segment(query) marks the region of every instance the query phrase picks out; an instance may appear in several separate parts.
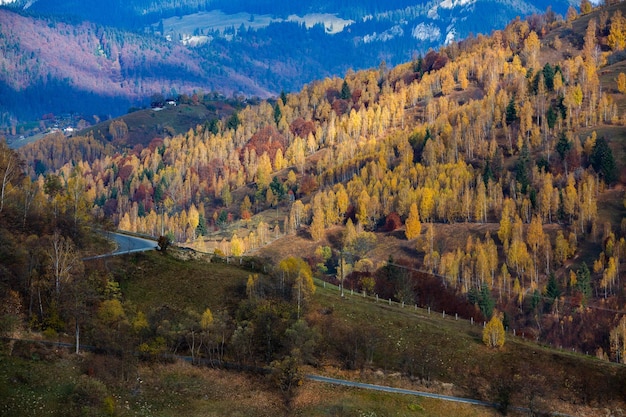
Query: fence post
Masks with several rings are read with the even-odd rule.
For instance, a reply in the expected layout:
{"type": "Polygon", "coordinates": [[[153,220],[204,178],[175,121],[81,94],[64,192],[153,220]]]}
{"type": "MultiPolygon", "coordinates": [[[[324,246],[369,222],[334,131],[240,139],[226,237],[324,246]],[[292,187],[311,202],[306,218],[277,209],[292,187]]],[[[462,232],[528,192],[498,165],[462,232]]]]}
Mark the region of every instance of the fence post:
{"type": "Polygon", "coordinates": [[[459,321],[458,320],[458,313],[455,313],[455,320],[459,321]]]}
{"type": "Polygon", "coordinates": [[[442,318],[445,318],[445,309],[442,313],[442,318]]]}
{"type": "Polygon", "coordinates": [[[391,305],[391,299],[390,298],[388,299],[389,305],[391,305]]]}

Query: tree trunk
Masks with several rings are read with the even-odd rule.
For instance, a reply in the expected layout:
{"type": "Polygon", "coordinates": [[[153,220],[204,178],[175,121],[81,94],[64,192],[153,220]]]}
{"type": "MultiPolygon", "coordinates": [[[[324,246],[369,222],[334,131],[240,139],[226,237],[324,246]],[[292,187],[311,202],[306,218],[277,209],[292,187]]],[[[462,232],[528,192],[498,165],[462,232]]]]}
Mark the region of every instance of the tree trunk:
{"type": "Polygon", "coordinates": [[[76,318],[75,329],[75,353],[78,354],[79,354],[80,345],[79,340],[80,342],[80,329],[78,320],[76,318]]]}

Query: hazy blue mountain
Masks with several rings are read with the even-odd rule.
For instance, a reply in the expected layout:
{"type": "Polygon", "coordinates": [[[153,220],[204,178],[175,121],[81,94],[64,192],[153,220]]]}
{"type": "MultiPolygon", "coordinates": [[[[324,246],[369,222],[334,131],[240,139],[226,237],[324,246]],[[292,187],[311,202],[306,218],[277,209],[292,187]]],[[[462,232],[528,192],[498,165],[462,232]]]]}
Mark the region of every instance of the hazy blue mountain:
{"type": "Polygon", "coordinates": [[[0,42],[8,51],[4,66],[0,66],[0,87],[14,98],[0,97],[1,124],[5,125],[16,116],[22,119],[39,119],[43,113],[67,111],[67,103],[84,112],[117,115],[132,105],[144,104],[153,93],[190,93],[195,89],[262,97],[300,89],[306,83],[329,76],[343,76],[347,70],[377,67],[384,61],[387,67],[410,60],[446,43],[501,28],[516,17],[545,12],[548,7],[558,14],[564,14],[570,3],[564,0],[549,3],[544,0],[398,0],[382,1],[312,0],[295,2],[264,0],[17,0],[7,4],[0,21],[0,42]],[[74,55],[87,61],[89,65],[65,65],[74,55]]]}

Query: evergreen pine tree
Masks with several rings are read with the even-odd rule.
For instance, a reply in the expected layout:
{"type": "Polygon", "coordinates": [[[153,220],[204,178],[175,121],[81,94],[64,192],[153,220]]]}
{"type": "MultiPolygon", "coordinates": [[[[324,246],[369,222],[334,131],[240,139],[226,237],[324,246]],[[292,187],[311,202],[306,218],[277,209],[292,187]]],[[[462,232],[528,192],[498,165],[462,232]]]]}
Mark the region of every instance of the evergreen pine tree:
{"type": "Polygon", "coordinates": [[[561,290],[560,289],[554,273],[550,273],[549,278],[546,289],[546,297],[552,302],[558,298],[561,294],[561,290]]]}
{"type": "Polygon", "coordinates": [[[559,137],[559,139],[556,145],[556,150],[559,155],[561,160],[563,161],[568,151],[571,149],[572,145],[570,141],[567,138],[565,131],[562,131],[559,137]]]}
{"type": "Polygon", "coordinates": [[[585,304],[587,300],[591,297],[592,293],[590,274],[590,270],[585,262],[583,262],[582,266],[577,270],[576,275],[576,289],[582,294],[583,298],[582,303],[585,304]]]}
{"type": "Polygon", "coordinates": [[[278,125],[282,117],[282,113],[279,105],[277,101],[274,106],[274,110],[273,115],[276,125],[278,125]]]}
{"type": "Polygon", "coordinates": [[[514,96],[510,99],[509,103],[506,108],[506,121],[509,125],[516,121],[518,117],[517,112],[516,104],[515,102],[515,98],[514,96]]]}
{"type": "Polygon", "coordinates": [[[342,86],[340,96],[341,99],[347,100],[351,98],[352,94],[350,90],[350,88],[346,80],[344,80],[342,86]]]}
{"type": "Polygon", "coordinates": [[[604,180],[607,184],[611,184],[617,180],[617,169],[614,157],[611,149],[608,144],[607,140],[603,137],[600,137],[596,142],[590,157],[591,164],[594,169],[604,180]]]}
{"type": "Polygon", "coordinates": [[[525,195],[527,191],[530,183],[529,174],[531,165],[530,154],[527,142],[524,142],[516,166],[516,181],[519,183],[521,192],[525,195]]]}
{"type": "Polygon", "coordinates": [[[546,88],[546,90],[550,91],[550,92],[554,90],[554,81],[555,71],[553,67],[548,63],[546,63],[543,69],[544,84],[546,88]]]}

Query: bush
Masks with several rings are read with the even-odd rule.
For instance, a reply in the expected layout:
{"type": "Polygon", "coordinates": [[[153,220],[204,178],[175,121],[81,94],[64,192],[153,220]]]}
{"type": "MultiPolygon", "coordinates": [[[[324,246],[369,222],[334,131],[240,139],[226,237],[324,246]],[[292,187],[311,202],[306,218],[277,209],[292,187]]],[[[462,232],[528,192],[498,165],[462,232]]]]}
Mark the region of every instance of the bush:
{"type": "Polygon", "coordinates": [[[109,398],[106,386],[99,380],[85,375],[81,375],[69,397],[68,414],[78,416],[101,416],[105,410],[110,413],[112,406],[111,402],[106,403],[107,398],[109,398]]]}
{"type": "Polygon", "coordinates": [[[483,331],[483,341],[488,347],[495,348],[499,348],[503,346],[505,341],[505,333],[503,323],[495,313],[490,321],[486,325],[483,331]]]}

